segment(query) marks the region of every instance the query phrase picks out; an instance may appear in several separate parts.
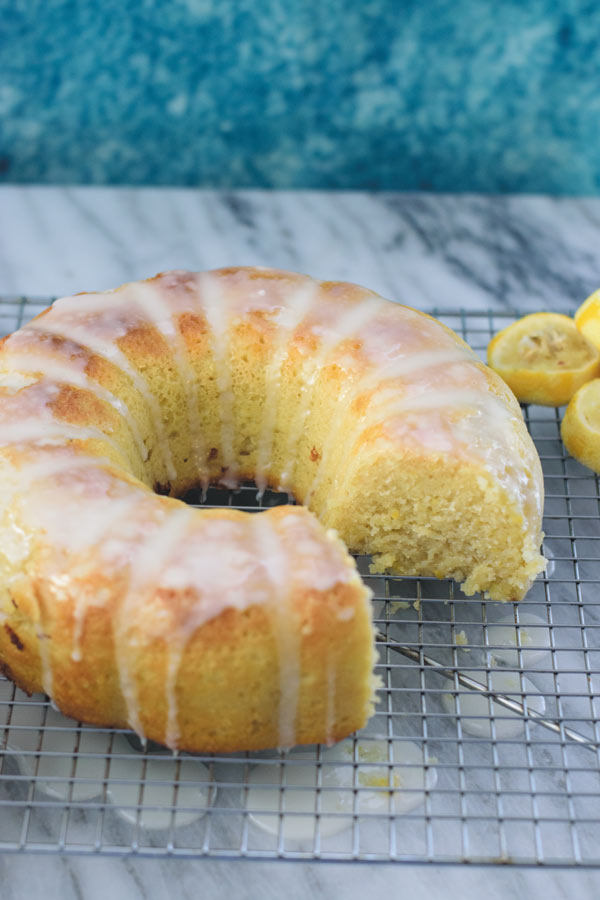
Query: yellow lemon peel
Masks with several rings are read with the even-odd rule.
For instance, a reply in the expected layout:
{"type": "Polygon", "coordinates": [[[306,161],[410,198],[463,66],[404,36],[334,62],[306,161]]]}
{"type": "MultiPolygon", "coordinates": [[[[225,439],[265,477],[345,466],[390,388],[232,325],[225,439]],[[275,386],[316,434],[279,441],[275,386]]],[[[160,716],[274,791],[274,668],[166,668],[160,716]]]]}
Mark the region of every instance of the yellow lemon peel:
{"type": "Polygon", "coordinates": [[[565,413],[561,426],[561,433],[562,439],[568,452],[580,462],[600,474],[600,377],[583,385],[576,393],[570,402],[565,413]]]}
{"type": "Polygon", "coordinates": [[[600,352],[578,330],[573,320],[565,315],[554,313],[536,313],[521,318],[497,334],[488,346],[488,363],[505,381],[521,402],[552,406],[560,406],[568,403],[580,386],[600,374],[600,352]]]}
{"type": "Polygon", "coordinates": [[[575,313],[574,320],[577,327],[584,337],[600,351],[600,288],[588,297],[575,313]]]}

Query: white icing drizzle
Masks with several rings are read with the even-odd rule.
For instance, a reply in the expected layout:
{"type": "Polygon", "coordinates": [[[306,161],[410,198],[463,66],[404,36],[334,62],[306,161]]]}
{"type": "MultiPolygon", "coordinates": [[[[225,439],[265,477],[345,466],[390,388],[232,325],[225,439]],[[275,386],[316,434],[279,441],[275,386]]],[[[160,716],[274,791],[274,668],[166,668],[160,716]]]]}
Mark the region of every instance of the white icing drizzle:
{"type": "MultiPolygon", "coordinates": [[[[28,376],[20,372],[12,372],[2,371],[0,374],[0,388],[13,394],[16,393],[23,388],[33,384],[38,380],[33,376],[28,376]]],[[[6,347],[6,343],[4,344],[4,351],[6,347]]]]}
{"type": "Polygon", "coordinates": [[[284,463],[280,480],[280,489],[285,490],[290,486],[295,468],[297,447],[311,409],[313,396],[313,389],[322,368],[333,349],[345,340],[351,338],[360,332],[374,315],[381,310],[381,299],[371,294],[366,294],[364,298],[353,305],[336,323],[335,329],[328,334],[321,334],[320,347],[311,358],[311,370],[306,380],[306,385],[293,428],[291,428],[287,443],[284,463]]]}
{"type": "MultiPolygon", "coordinates": [[[[8,500],[12,500],[18,493],[27,501],[29,488],[36,482],[49,479],[67,470],[72,471],[81,468],[91,468],[105,461],[95,458],[62,453],[58,456],[43,460],[35,459],[29,462],[25,457],[21,461],[21,468],[12,467],[10,476],[15,477],[17,482],[12,491],[8,490],[8,500]]],[[[40,605],[40,627],[37,632],[42,686],[43,690],[50,698],[53,694],[53,674],[52,670],[50,638],[44,627],[43,609],[40,605]]]]}
{"type": "Polygon", "coordinates": [[[0,445],[19,444],[33,444],[40,447],[45,446],[59,446],[70,440],[96,440],[104,442],[113,448],[121,457],[125,459],[123,449],[109,435],[98,429],[55,420],[51,421],[35,421],[25,420],[8,424],[2,424],[1,429],[0,445]]]}
{"type": "Polygon", "coordinates": [[[67,470],[72,471],[81,468],[95,468],[100,465],[105,464],[110,465],[110,461],[106,459],[76,454],[70,450],[64,451],[60,448],[57,455],[53,455],[41,459],[37,456],[30,460],[26,456],[21,458],[19,467],[10,466],[10,478],[14,480],[13,484],[9,486],[7,477],[3,485],[0,510],[9,509],[15,498],[21,495],[26,501],[30,499],[29,490],[36,481],[48,479],[67,470]]]}
{"type": "Polygon", "coordinates": [[[291,747],[295,745],[296,727],[300,682],[300,642],[299,629],[296,625],[291,605],[289,577],[287,569],[288,560],[281,541],[268,514],[260,513],[253,518],[258,546],[258,554],[272,588],[271,598],[272,620],[278,655],[280,696],[279,705],[278,747],[291,747]]]}
{"type": "Polygon", "coordinates": [[[16,351],[11,348],[11,338],[4,344],[3,357],[7,358],[11,366],[25,372],[39,372],[47,379],[57,383],[80,388],[93,393],[98,399],[109,404],[126,422],[136,443],[141,459],[145,462],[148,458],[148,452],[138,425],[125,403],[121,399],[88,376],[82,368],[77,368],[73,360],[63,361],[35,353],[35,346],[29,353],[16,351]]]}
{"type": "MultiPolygon", "coordinates": [[[[151,415],[168,478],[173,481],[177,476],[160,406],[142,375],[129,361],[125,355],[116,345],[115,338],[127,334],[127,329],[119,329],[116,324],[114,337],[102,335],[97,329],[94,333],[94,322],[77,321],[72,312],[95,314],[100,309],[106,311],[109,294],[104,294],[99,304],[98,295],[83,295],[58,301],[47,315],[28,324],[24,329],[51,334],[71,340],[118,367],[131,381],[146,403],[151,415]],[[70,306],[73,300],[78,302],[71,311],[70,306]]],[[[123,298],[116,293],[113,295],[121,305],[123,298]]]]}
{"type": "Polygon", "coordinates": [[[304,319],[316,297],[318,284],[311,280],[295,290],[282,310],[277,320],[278,328],[276,341],[271,360],[265,371],[265,395],[263,407],[263,416],[257,449],[255,480],[261,497],[267,486],[267,475],[269,471],[274,429],[277,415],[282,365],[288,353],[290,336],[304,319]]]}
{"type": "Polygon", "coordinates": [[[197,277],[199,297],[210,331],[219,397],[221,425],[221,454],[226,471],[220,481],[224,485],[231,488],[237,487],[236,472],[237,468],[234,450],[235,427],[233,406],[234,398],[231,381],[231,375],[227,357],[229,345],[228,325],[226,314],[227,297],[221,280],[210,273],[200,273],[197,277]]]}
{"type": "Polygon", "coordinates": [[[165,693],[167,705],[167,718],[165,732],[164,742],[166,746],[173,750],[177,749],[179,736],[178,719],[178,709],[176,693],[176,684],[183,653],[183,646],[178,645],[169,647],[167,662],[167,669],[165,681],[165,693]]]}
{"type": "Polygon", "coordinates": [[[88,606],[79,599],[75,603],[73,611],[73,618],[74,622],[73,626],[71,659],[75,662],[80,662],[82,659],[81,642],[88,606]]]}
{"type": "MultiPolygon", "coordinates": [[[[320,485],[324,474],[327,470],[330,456],[334,451],[339,450],[339,437],[342,420],[347,413],[350,402],[360,394],[376,388],[382,381],[408,376],[445,364],[473,358],[473,353],[460,345],[449,347],[440,347],[436,349],[390,358],[380,366],[376,365],[356,382],[350,381],[341,395],[322,453],[321,463],[303,502],[309,507],[311,498],[320,485]]],[[[347,441],[346,450],[350,449],[351,442],[347,441]]],[[[406,353],[409,348],[402,348],[406,353]]]]}
{"type": "MultiPolygon", "coordinates": [[[[506,463],[515,455],[511,445],[513,438],[511,423],[514,416],[504,402],[489,390],[482,374],[479,388],[457,386],[446,389],[439,388],[422,390],[411,384],[412,393],[397,398],[387,390],[381,391],[347,437],[338,467],[343,478],[346,473],[346,463],[353,450],[358,435],[375,423],[384,423],[391,434],[405,439],[411,435],[417,439],[419,444],[435,452],[458,451],[476,457],[493,470],[503,486],[524,515],[525,529],[531,525],[532,513],[528,505],[529,490],[527,476],[506,463]],[[464,412],[450,424],[445,415],[447,410],[464,412]],[[427,414],[437,412],[441,413],[437,420],[427,420],[427,414]],[[445,433],[441,427],[442,421],[450,431],[445,433]],[[418,414],[418,418],[410,417],[412,413],[418,414]]],[[[329,504],[327,500],[321,515],[326,515],[329,504]]]]}
{"type": "MultiPolygon", "coordinates": [[[[416,392],[390,401],[390,396],[381,396],[381,403],[374,402],[367,412],[363,423],[366,427],[381,415],[380,406],[385,405],[384,414],[387,421],[400,413],[411,411],[420,411],[443,409],[483,409],[487,406],[495,406],[493,395],[486,396],[482,391],[457,386],[448,390],[438,389],[422,393],[416,392]]],[[[504,408],[504,404],[498,402],[498,406],[504,408]]]]}
{"type": "Polygon", "coordinates": [[[175,310],[170,307],[154,281],[127,285],[127,296],[132,297],[158,331],[170,340],[175,364],[186,397],[187,413],[195,472],[199,475],[203,488],[208,486],[206,463],[207,457],[207,450],[201,426],[199,393],[196,376],[191,366],[187,349],[174,317],[175,310]]]}
{"type": "MultiPolygon", "coordinates": [[[[37,497],[36,492],[31,493],[29,489],[37,482],[49,481],[52,486],[52,479],[66,472],[73,474],[81,470],[95,469],[104,464],[111,464],[108,460],[60,451],[44,459],[22,457],[20,468],[12,467],[11,476],[15,478],[15,483],[7,498],[10,503],[18,493],[23,498],[22,502],[27,504],[31,497],[37,497]]],[[[50,638],[45,635],[43,624],[38,634],[38,643],[44,693],[51,697],[53,692],[53,680],[49,642],[50,638]]],[[[98,520],[98,513],[94,510],[94,517],[83,516],[78,523],[79,536],[86,547],[94,545],[102,534],[108,530],[108,522],[98,520]]],[[[81,595],[74,598],[74,625],[72,659],[77,660],[81,659],[79,644],[87,603],[81,595]]],[[[113,501],[110,505],[110,525],[121,515],[134,507],[138,498],[130,497],[125,501],[113,501]]],[[[60,515],[58,506],[55,512],[60,515]]]]}
{"type": "MultiPolygon", "coordinates": [[[[122,695],[126,703],[128,722],[135,732],[144,738],[139,711],[136,683],[129,666],[130,643],[128,636],[129,626],[139,620],[145,600],[155,588],[162,571],[167,565],[172,554],[189,527],[195,511],[183,506],[166,514],[163,521],[142,543],[131,564],[128,589],[116,616],[114,635],[115,652],[122,695]]],[[[175,733],[174,724],[177,720],[177,711],[172,707],[175,701],[174,684],[177,672],[171,674],[171,686],[167,701],[168,706],[167,721],[171,726],[171,741],[175,733]]],[[[177,665],[183,649],[178,646],[177,635],[172,635],[171,653],[175,654],[175,661],[177,665]]]]}
{"type": "Polygon", "coordinates": [[[39,653],[41,667],[42,683],[42,687],[44,692],[48,697],[52,697],[53,691],[53,676],[51,660],[51,655],[49,643],[50,639],[44,630],[42,617],[41,624],[41,629],[37,632],[39,653]]]}
{"type": "MultiPolygon", "coordinates": [[[[122,520],[134,514],[139,505],[139,495],[134,495],[112,500],[101,507],[97,504],[92,518],[84,517],[81,522],[83,543],[82,553],[90,547],[97,546],[118,524],[122,520]]],[[[90,598],[81,590],[73,594],[73,626],[71,659],[76,662],[82,661],[81,640],[87,614],[90,604],[90,598]]],[[[77,558],[72,558],[70,565],[70,570],[77,569],[77,558]]]]}

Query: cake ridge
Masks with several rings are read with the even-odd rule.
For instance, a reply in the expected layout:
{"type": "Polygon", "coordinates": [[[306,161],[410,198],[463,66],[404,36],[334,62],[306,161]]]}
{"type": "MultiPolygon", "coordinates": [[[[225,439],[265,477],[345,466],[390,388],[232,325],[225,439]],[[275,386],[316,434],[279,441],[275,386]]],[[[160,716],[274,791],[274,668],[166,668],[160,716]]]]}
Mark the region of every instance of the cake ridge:
{"type": "Polygon", "coordinates": [[[143,462],[147,460],[148,452],[140,431],[139,427],[126,404],[112,392],[87,375],[85,371],[86,361],[80,369],[73,369],[73,359],[69,360],[70,365],[49,357],[44,358],[43,365],[35,366],[34,348],[26,341],[34,332],[22,331],[10,336],[4,344],[4,352],[8,352],[13,366],[25,371],[40,371],[48,380],[74,387],[78,387],[91,392],[99,399],[110,404],[120,416],[124,418],[131,431],[143,462]],[[25,346],[30,346],[30,352],[13,349],[16,337],[26,338],[25,346]]]}
{"type": "Polygon", "coordinates": [[[327,466],[341,421],[348,411],[347,403],[351,404],[357,397],[369,392],[385,381],[411,374],[416,370],[438,365],[464,358],[467,352],[462,348],[453,347],[446,350],[424,351],[412,355],[389,359],[378,370],[375,366],[360,376],[356,382],[349,381],[339,398],[339,404],[331,424],[331,428],[322,452],[322,463],[309,487],[305,500],[307,506],[319,485],[327,466]]]}
{"type": "Polygon", "coordinates": [[[265,401],[258,441],[256,463],[256,479],[259,499],[263,495],[268,483],[267,475],[270,465],[274,430],[277,416],[278,393],[281,379],[281,370],[288,352],[287,342],[302,322],[317,293],[317,283],[309,279],[303,282],[293,293],[286,309],[286,322],[282,324],[281,315],[278,319],[279,328],[273,353],[265,372],[265,401]]]}
{"type": "Polygon", "coordinates": [[[191,445],[194,465],[204,490],[208,485],[208,473],[206,467],[207,454],[205,441],[202,434],[198,412],[199,398],[196,383],[191,366],[187,349],[181,335],[181,331],[174,320],[174,310],[170,310],[159,290],[155,278],[144,282],[125,285],[126,296],[131,298],[148,315],[148,320],[158,332],[172,341],[174,361],[185,392],[188,424],[191,438],[191,445]]]}
{"type": "Polygon", "coordinates": [[[40,436],[40,423],[38,419],[33,421],[26,419],[21,421],[2,425],[2,431],[1,442],[7,445],[21,445],[34,443],[40,446],[63,445],[65,441],[80,441],[93,440],[105,443],[121,458],[125,458],[123,450],[113,438],[100,429],[94,427],[54,420],[46,426],[43,436],[40,436]]]}
{"type": "MultiPolygon", "coordinates": [[[[126,356],[117,346],[114,339],[110,340],[91,334],[85,323],[70,326],[61,319],[56,323],[48,321],[48,315],[43,315],[40,319],[28,323],[24,329],[39,331],[67,338],[116,366],[131,380],[136,389],[143,397],[149,408],[164,462],[167,477],[174,481],[177,476],[168,439],[157,401],[142,375],[129,361],[126,356]]],[[[51,309],[60,316],[65,306],[65,302],[58,300],[51,309]]],[[[79,301],[79,297],[105,297],[111,294],[103,295],[79,295],[63,299],[79,301]]]]}
{"type": "Polygon", "coordinates": [[[279,490],[287,490],[294,473],[295,457],[298,441],[306,425],[312,406],[314,389],[325,361],[332,350],[345,341],[355,337],[377,311],[377,297],[365,289],[362,297],[349,309],[345,310],[336,322],[336,327],[328,339],[323,338],[321,345],[315,356],[307,384],[311,391],[306,390],[303,401],[300,405],[300,410],[296,414],[296,424],[287,442],[279,486],[279,490]]]}

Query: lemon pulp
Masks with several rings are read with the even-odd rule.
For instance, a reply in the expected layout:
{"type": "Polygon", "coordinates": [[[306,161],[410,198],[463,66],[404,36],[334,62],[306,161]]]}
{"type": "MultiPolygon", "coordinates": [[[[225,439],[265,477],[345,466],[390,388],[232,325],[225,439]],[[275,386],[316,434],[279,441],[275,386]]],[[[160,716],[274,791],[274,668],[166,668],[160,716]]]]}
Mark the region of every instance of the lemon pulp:
{"type": "Polygon", "coordinates": [[[500,332],[490,343],[488,349],[488,363],[506,382],[521,402],[553,406],[559,406],[567,403],[581,385],[600,373],[600,353],[578,330],[573,320],[563,314],[549,313],[537,313],[523,317],[500,332]]]}

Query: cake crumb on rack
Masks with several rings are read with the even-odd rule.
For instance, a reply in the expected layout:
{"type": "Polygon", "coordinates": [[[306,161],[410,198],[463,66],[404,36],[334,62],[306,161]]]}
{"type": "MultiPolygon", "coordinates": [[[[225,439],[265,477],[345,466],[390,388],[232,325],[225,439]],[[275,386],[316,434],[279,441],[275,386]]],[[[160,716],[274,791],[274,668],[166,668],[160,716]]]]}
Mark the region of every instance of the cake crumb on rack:
{"type": "Polygon", "coordinates": [[[389,611],[392,615],[397,613],[400,610],[406,610],[410,608],[411,604],[407,601],[389,601],[389,611]]]}
{"type": "Polygon", "coordinates": [[[462,630],[456,634],[455,639],[455,644],[461,649],[465,652],[471,652],[471,649],[467,646],[469,642],[466,634],[464,630],[462,630]]]}

